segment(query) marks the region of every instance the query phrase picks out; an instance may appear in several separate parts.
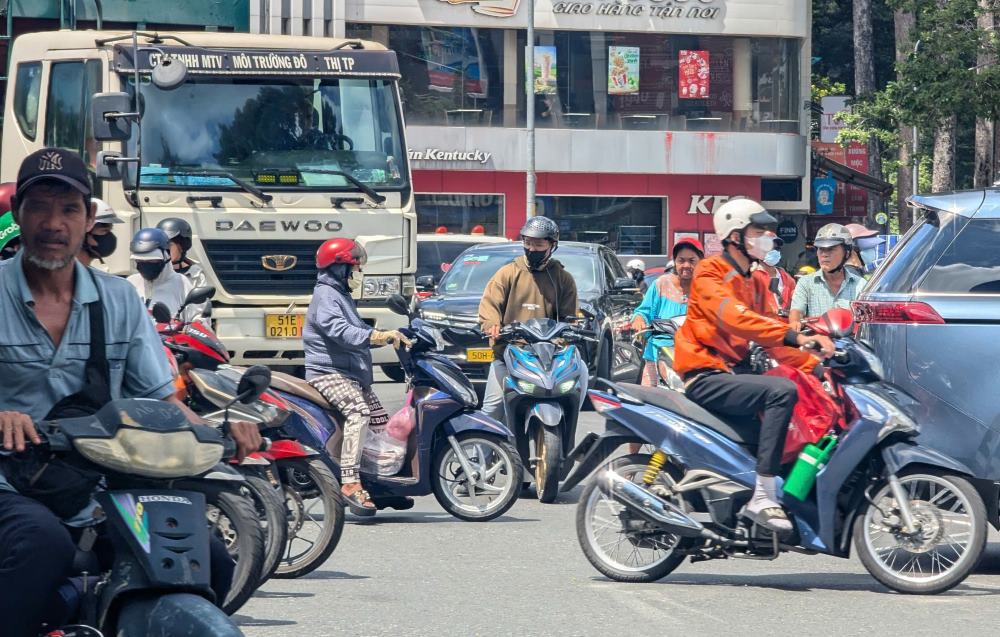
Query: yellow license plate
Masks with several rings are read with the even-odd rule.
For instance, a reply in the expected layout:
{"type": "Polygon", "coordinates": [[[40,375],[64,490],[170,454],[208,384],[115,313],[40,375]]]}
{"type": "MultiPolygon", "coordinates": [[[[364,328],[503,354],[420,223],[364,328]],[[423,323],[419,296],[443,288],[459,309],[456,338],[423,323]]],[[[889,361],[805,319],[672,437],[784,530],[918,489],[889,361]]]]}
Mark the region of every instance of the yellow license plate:
{"type": "Polygon", "coordinates": [[[305,321],[305,314],[265,314],[265,337],[271,339],[302,338],[302,331],[305,321]]]}
{"type": "Polygon", "coordinates": [[[488,363],[494,361],[494,353],[492,349],[488,348],[477,348],[473,349],[467,349],[467,362],[475,362],[488,363]]]}

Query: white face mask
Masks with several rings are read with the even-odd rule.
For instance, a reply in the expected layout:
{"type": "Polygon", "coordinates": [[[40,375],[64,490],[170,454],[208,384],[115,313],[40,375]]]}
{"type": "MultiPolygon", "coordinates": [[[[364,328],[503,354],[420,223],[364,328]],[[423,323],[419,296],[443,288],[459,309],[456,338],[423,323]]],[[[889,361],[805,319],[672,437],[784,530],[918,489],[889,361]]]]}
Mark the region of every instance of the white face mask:
{"type": "Polygon", "coordinates": [[[361,272],[357,270],[353,270],[350,275],[348,279],[348,287],[352,292],[356,290],[361,287],[363,280],[363,276],[361,272]]]}
{"type": "Polygon", "coordinates": [[[758,260],[763,260],[774,247],[774,237],[768,234],[745,239],[745,245],[747,252],[751,258],[758,260]]]}

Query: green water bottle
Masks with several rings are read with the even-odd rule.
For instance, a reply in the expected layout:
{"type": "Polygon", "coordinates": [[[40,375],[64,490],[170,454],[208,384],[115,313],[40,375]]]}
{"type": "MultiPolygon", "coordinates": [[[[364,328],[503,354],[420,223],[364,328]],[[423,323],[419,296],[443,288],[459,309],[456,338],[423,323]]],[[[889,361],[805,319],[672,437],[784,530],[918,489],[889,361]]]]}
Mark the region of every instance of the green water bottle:
{"type": "Polygon", "coordinates": [[[809,444],[804,447],[792,469],[785,481],[783,489],[785,493],[800,500],[805,500],[815,484],[817,474],[829,460],[837,444],[837,435],[829,434],[820,439],[816,444],[809,444]]]}

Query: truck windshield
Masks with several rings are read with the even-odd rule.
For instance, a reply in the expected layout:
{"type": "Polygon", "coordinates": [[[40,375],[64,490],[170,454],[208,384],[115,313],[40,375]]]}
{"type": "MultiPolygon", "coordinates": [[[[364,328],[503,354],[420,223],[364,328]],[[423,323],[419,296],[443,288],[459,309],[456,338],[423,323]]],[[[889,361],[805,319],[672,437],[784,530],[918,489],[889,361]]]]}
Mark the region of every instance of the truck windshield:
{"type": "MultiPolygon", "coordinates": [[[[164,91],[149,83],[142,86],[142,154],[141,185],[146,187],[167,186],[194,188],[234,187],[232,181],[224,176],[191,174],[200,171],[223,171],[263,189],[359,189],[342,175],[321,171],[341,171],[376,189],[399,189],[407,186],[406,160],[394,82],[386,80],[329,78],[240,78],[205,76],[193,77],[174,90],[164,91]]],[[[129,92],[135,89],[129,76],[125,77],[129,92]]],[[[136,137],[134,128],[130,151],[134,153],[136,137]]],[[[130,182],[136,183],[133,169],[130,182]]]]}

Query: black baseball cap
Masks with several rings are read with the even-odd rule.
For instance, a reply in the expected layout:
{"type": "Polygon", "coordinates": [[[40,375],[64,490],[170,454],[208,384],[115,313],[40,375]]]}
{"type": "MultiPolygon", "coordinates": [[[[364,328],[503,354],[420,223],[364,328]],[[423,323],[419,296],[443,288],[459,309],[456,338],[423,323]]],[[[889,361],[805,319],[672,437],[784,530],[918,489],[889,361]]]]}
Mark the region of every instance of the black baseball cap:
{"type": "Polygon", "coordinates": [[[20,199],[24,193],[31,185],[44,180],[53,180],[63,182],[83,194],[88,200],[91,196],[90,176],[86,166],[79,154],[75,152],[60,148],[44,148],[27,156],[22,162],[18,172],[15,195],[15,199],[20,199]]]}

